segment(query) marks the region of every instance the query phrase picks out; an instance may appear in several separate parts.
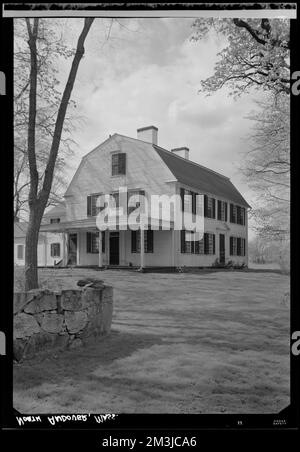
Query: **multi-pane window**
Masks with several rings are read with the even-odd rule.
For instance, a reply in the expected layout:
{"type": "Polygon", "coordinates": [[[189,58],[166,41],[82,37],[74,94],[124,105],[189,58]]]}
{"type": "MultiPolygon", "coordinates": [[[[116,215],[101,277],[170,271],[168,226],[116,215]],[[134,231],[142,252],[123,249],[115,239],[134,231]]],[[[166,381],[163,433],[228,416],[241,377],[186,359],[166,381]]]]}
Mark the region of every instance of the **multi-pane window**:
{"type": "Polygon", "coordinates": [[[19,259],[23,259],[24,257],[24,245],[17,245],[17,258],[19,259]]]}
{"type": "MultiPolygon", "coordinates": [[[[99,253],[99,232],[87,232],[86,236],[87,252],[88,253],[94,254],[95,253],[99,253]]],[[[103,231],[102,234],[102,253],[105,253],[105,231],[103,231]]]]}
{"type": "Polygon", "coordinates": [[[230,255],[233,256],[245,256],[245,239],[240,237],[230,237],[230,255]]]}
{"type": "Polygon", "coordinates": [[[121,175],[125,175],[126,173],[126,154],[124,153],[114,153],[116,154],[112,154],[112,176],[121,175]]]}
{"type": "Polygon", "coordinates": [[[140,207],[143,209],[143,200],[142,196],[145,196],[145,191],[143,190],[131,190],[129,191],[128,192],[128,215],[137,208],[140,207]],[[136,197],[139,195],[141,198],[136,197]],[[129,206],[129,202],[130,200],[130,205],[129,206]]]}
{"type": "Polygon", "coordinates": [[[60,218],[51,218],[50,221],[51,224],[58,223],[60,223],[60,218]]]}
{"type": "Polygon", "coordinates": [[[215,218],[215,198],[205,195],[204,196],[204,216],[208,218],[215,218]]]}
{"type": "MultiPolygon", "coordinates": [[[[153,245],[154,239],[153,230],[144,230],[144,252],[147,253],[153,253],[153,245]]],[[[136,230],[138,231],[131,231],[131,252],[134,253],[140,253],[141,240],[140,239],[140,230],[136,230]]]]}
{"type": "Polygon", "coordinates": [[[217,216],[218,220],[223,221],[227,221],[227,202],[219,200],[218,201],[218,212],[217,216]]]}
{"type": "Polygon", "coordinates": [[[52,243],[50,246],[50,253],[51,257],[60,257],[60,243],[52,243]]]}
{"type": "Polygon", "coordinates": [[[190,231],[181,230],[181,253],[196,254],[215,254],[215,235],[211,233],[204,233],[204,234],[201,240],[197,240],[197,235],[190,231]]]}
{"type": "Polygon", "coordinates": [[[101,207],[97,206],[97,201],[101,194],[97,193],[99,194],[93,194],[88,196],[87,199],[87,216],[95,216],[105,207],[101,207]]]}
{"type": "Polygon", "coordinates": [[[242,225],[245,225],[245,208],[232,204],[230,204],[230,222],[242,225]]]}

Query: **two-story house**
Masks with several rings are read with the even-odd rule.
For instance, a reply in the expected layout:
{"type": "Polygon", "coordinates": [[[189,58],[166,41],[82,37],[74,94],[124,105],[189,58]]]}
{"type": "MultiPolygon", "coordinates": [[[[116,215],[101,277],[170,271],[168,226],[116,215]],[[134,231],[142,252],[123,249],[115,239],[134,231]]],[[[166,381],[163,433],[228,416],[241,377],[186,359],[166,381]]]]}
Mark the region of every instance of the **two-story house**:
{"type": "Polygon", "coordinates": [[[241,194],[228,178],[210,169],[189,160],[189,149],[184,147],[169,151],[157,145],[158,129],[153,126],[137,129],[137,139],[121,135],[116,133],[83,157],[81,162],[65,194],[65,209],[64,218],[41,225],[41,231],[58,233],[62,234],[62,265],[93,266],[182,267],[182,266],[203,267],[211,266],[217,259],[223,263],[231,260],[237,263],[248,263],[248,218],[247,211],[250,207],[241,194]],[[165,227],[161,221],[156,228],[132,230],[130,223],[124,228],[113,228],[100,232],[96,223],[97,215],[101,209],[97,202],[100,195],[109,194],[114,196],[118,207],[120,186],[128,190],[128,199],[139,192],[149,199],[154,195],[179,195],[183,201],[181,208],[194,210],[194,197],[198,194],[204,195],[204,234],[200,240],[192,240],[190,230],[176,230],[171,221],[171,227],[165,227]],[[192,202],[186,204],[185,197],[188,193],[192,202]]]}

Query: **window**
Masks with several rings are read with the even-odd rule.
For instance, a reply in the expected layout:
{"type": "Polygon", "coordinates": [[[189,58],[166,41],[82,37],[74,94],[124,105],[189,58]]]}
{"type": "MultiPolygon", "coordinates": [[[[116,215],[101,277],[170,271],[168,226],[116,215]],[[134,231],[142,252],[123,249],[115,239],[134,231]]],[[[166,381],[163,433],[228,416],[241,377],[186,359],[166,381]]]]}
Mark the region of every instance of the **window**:
{"type": "MultiPolygon", "coordinates": [[[[144,233],[144,252],[147,253],[153,253],[153,247],[154,237],[153,230],[145,230],[144,233]]],[[[136,230],[138,231],[131,231],[131,253],[140,253],[140,230],[136,230]]]]}
{"type": "MultiPolygon", "coordinates": [[[[87,253],[91,254],[98,253],[99,253],[99,232],[87,232],[86,238],[87,248],[87,253]]],[[[102,231],[102,253],[105,253],[105,231],[102,231]]]]}
{"type": "Polygon", "coordinates": [[[217,216],[218,220],[227,222],[227,202],[219,200],[218,201],[218,214],[217,216]]]}
{"type": "Polygon", "coordinates": [[[236,237],[230,237],[230,255],[235,256],[245,256],[245,249],[246,243],[244,238],[236,237]]]}
{"type": "Polygon", "coordinates": [[[51,218],[50,221],[51,224],[56,223],[60,223],[60,218],[51,218]]]}
{"type": "Polygon", "coordinates": [[[130,198],[138,195],[143,196],[145,196],[145,191],[143,190],[129,190],[127,196],[127,203],[128,215],[136,209],[137,207],[141,207],[141,211],[143,211],[143,205],[142,198],[140,201],[136,201],[134,206],[134,202],[132,198],[131,202],[129,207],[129,202],[130,198]]]}
{"type": "Polygon", "coordinates": [[[24,245],[20,244],[22,245],[17,245],[17,258],[20,259],[24,259],[24,245]]]}
{"type": "Polygon", "coordinates": [[[204,233],[204,254],[215,254],[215,235],[211,233],[204,233]]]}
{"type": "Polygon", "coordinates": [[[208,218],[215,218],[215,199],[206,195],[204,195],[204,216],[208,218]]]}
{"type": "Polygon", "coordinates": [[[97,207],[97,201],[101,194],[97,193],[99,194],[93,194],[88,196],[87,199],[87,216],[95,216],[105,207],[97,207]]]}
{"type": "Polygon", "coordinates": [[[121,175],[125,175],[126,173],[126,154],[124,153],[114,153],[116,154],[112,154],[112,176],[121,175]]]}
{"type": "Polygon", "coordinates": [[[52,243],[50,247],[50,251],[51,257],[60,257],[60,243],[52,243]]]}
{"type": "Polygon", "coordinates": [[[230,204],[230,222],[232,223],[236,223],[237,221],[237,211],[236,207],[238,207],[233,204],[230,204]]]}
{"type": "Polygon", "coordinates": [[[204,233],[204,234],[201,240],[197,240],[197,236],[194,232],[190,231],[181,230],[181,253],[196,254],[215,254],[215,235],[211,233],[204,233]]]}
{"type": "Polygon", "coordinates": [[[245,208],[232,204],[230,204],[230,222],[242,225],[245,225],[245,208]]]}

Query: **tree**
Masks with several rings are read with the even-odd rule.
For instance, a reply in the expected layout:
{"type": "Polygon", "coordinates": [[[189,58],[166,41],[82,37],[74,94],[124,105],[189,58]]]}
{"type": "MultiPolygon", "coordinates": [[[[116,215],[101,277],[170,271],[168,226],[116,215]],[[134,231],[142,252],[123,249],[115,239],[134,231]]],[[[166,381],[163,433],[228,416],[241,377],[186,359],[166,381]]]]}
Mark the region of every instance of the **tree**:
{"type": "Polygon", "coordinates": [[[290,189],[290,135],[289,112],[289,98],[285,95],[281,95],[274,98],[270,95],[266,100],[258,102],[259,109],[247,117],[253,121],[253,128],[249,137],[250,149],[245,153],[241,169],[249,185],[256,192],[256,200],[252,215],[257,225],[255,229],[262,238],[276,240],[287,240],[289,233],[290,189]]]}
{"type": "Polygon", "coordinates": [[[45,28],[40,25],[40,20],[36,18],[32,20],[26,19],[28,43],[30,53],[28,87],[29,85],[27,144],[27,153],[30,179],[28,200],[29,212],[29,219],[26,237],[25,262],[25,289],[29,290],[38,287],[37,260],[37,248],[40,225],[50,194],[58,152],[61,142],[62,134],[67,111],[80,62],[84,54],[84,43],[93,22],[92,18],[84,18],[84,25],[77,42],[76,49],[72,57],[70,72],[61,97],[58,101],[58,109],[53,117],[53,127],[51,144],[42,179],[38,171],[36,139],[37,123],[38,119],[38,103],[45,116],[49,115],[45,106],[48,94],[52,95],[55,87],[58,83],[57,79],[51,80],[51,74],[44,72],[43,59],[39,51],[44,49],[46,57],[49,43],[45,35],[45,28]],[[47,92],[48,88],[52,88],[52,92],[47,92]]]}
{"type": "MultiPolygon", "coordinates": [[[[40,40],[38,52],[38,79],[36,121],[35,134],[37,167],[39,175],[39,191],[41,186],[49,152],[49,144],[53,137],[55,122],[55,116],[58,110],[61,95],[57,88],[59,82],[56,78],[58,56],[68,58],[75,53],[72,49],[67,49],[62,38],[63,24],[53,20],[39,19],[39,36],[40,40]]],[[[30,50],[24,38],[27,34],[26,22],[22,19],[16,19],[14,23],[14,161],[14,219],[28,219],[28,200],[30,180],[27,147],[27,137],[29,102],[30,56],[30,50]]],[[[71,101],[64,122],[59,152],[56,160],[55,169],[50,195],[47,203],[47,207],[60,200],[66,187],[65,173],[66,165],[73,153],[74,142],[72,138],[72,133],[80,118],[75,113],[75,104],[71,101]]]]}
{"type": "Polygon", "coordinates": [[[226,85],[230,90],[230,94],[237,96],[249,91],[251,88],[262,89],[269,92],[289,94],[290,89],[289,58],[290,47],[289,32],[289,21],[285,19],[249,19],[245,20],[239,19],[202,19],[196,19],[193,24],[194,32],[191,40],[197,41],[204,38],[209,32],[213,28],[227,39],[227,46],[218,53],[219,58],[215,66],[214,74],[201,82],[201,92],[213,93],[226,85]]]}

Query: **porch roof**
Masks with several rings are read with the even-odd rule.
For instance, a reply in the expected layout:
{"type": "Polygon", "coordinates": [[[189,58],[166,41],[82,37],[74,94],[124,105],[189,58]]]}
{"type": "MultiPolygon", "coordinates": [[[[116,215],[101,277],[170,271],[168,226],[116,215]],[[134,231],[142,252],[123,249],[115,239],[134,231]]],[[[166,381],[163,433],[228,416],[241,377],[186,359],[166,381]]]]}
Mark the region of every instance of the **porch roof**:
{"type": "MultiPolygon", "coordinates": [[[[54,232],[59,233],[71,231],[76,230],[80,231],[89,230],[98,230],[98,226],[96,223],[96,217],[85,218],[85,219],[69,221],[59,223],[43,224],[39,227],[41,232],[54,232]]],[[[120,222],[117,226],[112,222],[111,224],[107,223],[103,223],[107,228],[109,230],[125,230],[131,228],[129,227],[137,224],[133,222],[131,223],[127,221],[120,222]]],[[[155,218],[148,219],[148,224],[161,228],[169,229],[169,223],[163,220],[155,218]]],[[[174,222],[170,220],[170,229],[174,228],[174,222]]]]}

